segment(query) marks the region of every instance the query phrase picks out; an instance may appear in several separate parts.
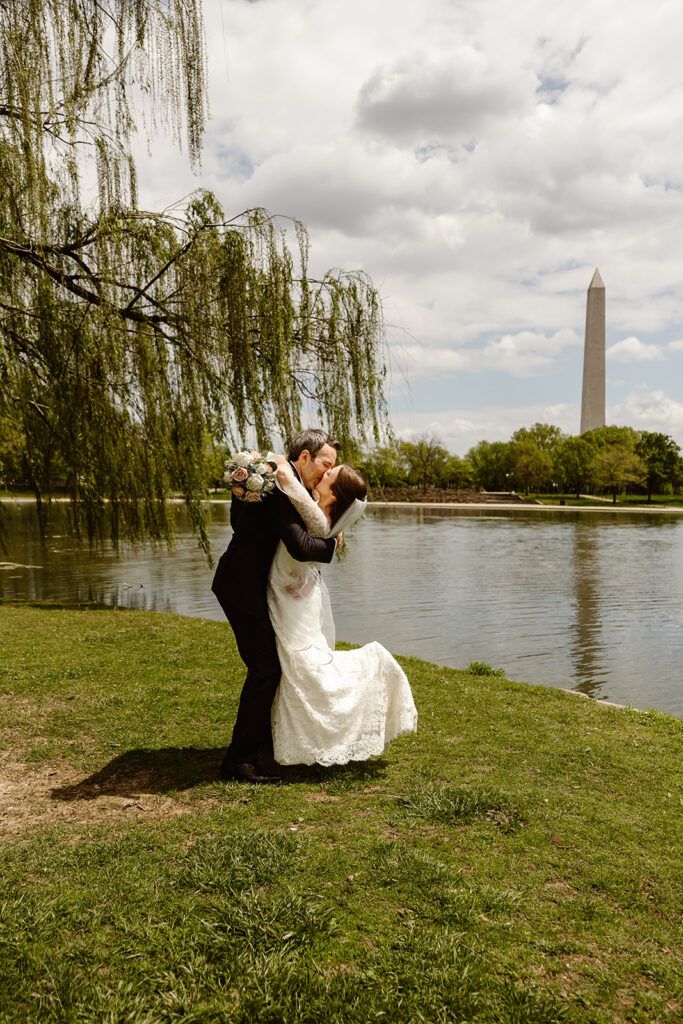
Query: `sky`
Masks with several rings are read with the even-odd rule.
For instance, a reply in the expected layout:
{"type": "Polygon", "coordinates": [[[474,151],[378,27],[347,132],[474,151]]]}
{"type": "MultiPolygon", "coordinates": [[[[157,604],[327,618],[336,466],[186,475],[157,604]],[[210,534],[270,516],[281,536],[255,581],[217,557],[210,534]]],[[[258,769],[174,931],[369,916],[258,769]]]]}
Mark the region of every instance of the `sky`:
{"type": "Polygon", "coordinates": [[[670,434],[683,446],[683,70],[680,57],[683,9],[678,0],[553,0],[230,0],[205,0],[210,112],[200,173],[193,174],[185,157],[163,136],[137,145],[141,204],[158,210],[200,186],[214,190],[229,216],[255,205],[304,220],[310,233],[312,269],[365,269],[380,290],[387,324],[391,418],[397,433],[407,438],[429,433],[460,456],[480,440],[507,440],[515,429],[541,420],[578,434],[579,426],[586,292],[597,266],[605,283],[607,316],[607,421],[670,434]]]}

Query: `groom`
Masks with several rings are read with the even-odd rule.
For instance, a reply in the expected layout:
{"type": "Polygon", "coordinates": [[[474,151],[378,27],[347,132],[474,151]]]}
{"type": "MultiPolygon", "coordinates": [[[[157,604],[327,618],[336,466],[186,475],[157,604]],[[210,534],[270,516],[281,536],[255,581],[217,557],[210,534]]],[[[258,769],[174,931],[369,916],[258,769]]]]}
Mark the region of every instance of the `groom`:
{"type": "MultiPolygon", "coordinates": [[[[319,539],[308,534],[303,522],[286,495],[276,488],[259,502],[245,503],[233,498],[231,502],[230,516],[233,535],[228,548],[219,561],[212,585],[212,589],[232,627],[240,655],[247,668],[231,742],[220,770],[220,777],[258,783],[276,782],[279,777],[266,774],[257,762],[259,748],[271,740],[270,715],[281,672],[273,629],[269,618],[266,595],[268,575],[278,542],[282,540],[291,556],[298,561],[331,562],[340,538],[319,539]]],[[[288,459],[303,485],[310,491],[314,489],[327,471],[334,466],[340,445],[320,429],[308,429],[297,435],[289,446],[288,459]]]]}

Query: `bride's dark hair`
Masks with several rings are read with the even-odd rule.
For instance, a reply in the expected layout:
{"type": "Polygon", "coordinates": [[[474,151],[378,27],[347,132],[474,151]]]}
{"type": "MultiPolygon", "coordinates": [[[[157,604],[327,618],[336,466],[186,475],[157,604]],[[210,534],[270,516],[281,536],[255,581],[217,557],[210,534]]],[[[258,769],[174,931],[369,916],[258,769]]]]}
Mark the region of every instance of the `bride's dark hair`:
{"type": "Polygon", "coordinates": [[[332,527],[355,499],[364,500],[367,495],[367,487],[365,481],[358,471],[348,464],[342,464],[337,475],[330,485],[330,489],[336,500],[330,508],[331,523],[332,527]]]}

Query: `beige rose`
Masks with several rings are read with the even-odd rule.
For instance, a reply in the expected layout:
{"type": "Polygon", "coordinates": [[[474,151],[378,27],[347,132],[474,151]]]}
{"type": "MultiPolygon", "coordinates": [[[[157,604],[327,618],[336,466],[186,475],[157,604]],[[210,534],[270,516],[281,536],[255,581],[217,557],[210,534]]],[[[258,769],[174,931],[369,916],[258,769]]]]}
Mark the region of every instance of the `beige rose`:
{"type": "Polygon", "coordinates": [[[247,479],[248,473],[245,468],[239,467],[232,474],[232,478],[235,482],[240,483],[247,479]]]}
{"type": "Polygon", "coordinates": [[[244,500],[248,502],[253,502],[260,501],[260,497],[259,494],[252,491],[247,491],[246,495],[244,500]]]}
{"type": "Polygon", "coordinates": [[[232,492],[233,496],[240,498],[244,496],[245,492],[244,488],[238,486],[232,488],[232,492]]]}

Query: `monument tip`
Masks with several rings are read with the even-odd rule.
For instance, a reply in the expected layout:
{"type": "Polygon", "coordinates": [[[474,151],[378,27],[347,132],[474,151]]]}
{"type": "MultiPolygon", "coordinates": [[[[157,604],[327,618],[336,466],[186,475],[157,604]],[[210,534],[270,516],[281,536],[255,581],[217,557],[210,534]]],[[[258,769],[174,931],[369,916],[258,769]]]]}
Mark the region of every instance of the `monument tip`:
{"type": "Polygon", "coordinates": [[[589,288],[605,288],[605,286],[598,269],[596,267],[593,277],[589,286],[589,288]]]}

